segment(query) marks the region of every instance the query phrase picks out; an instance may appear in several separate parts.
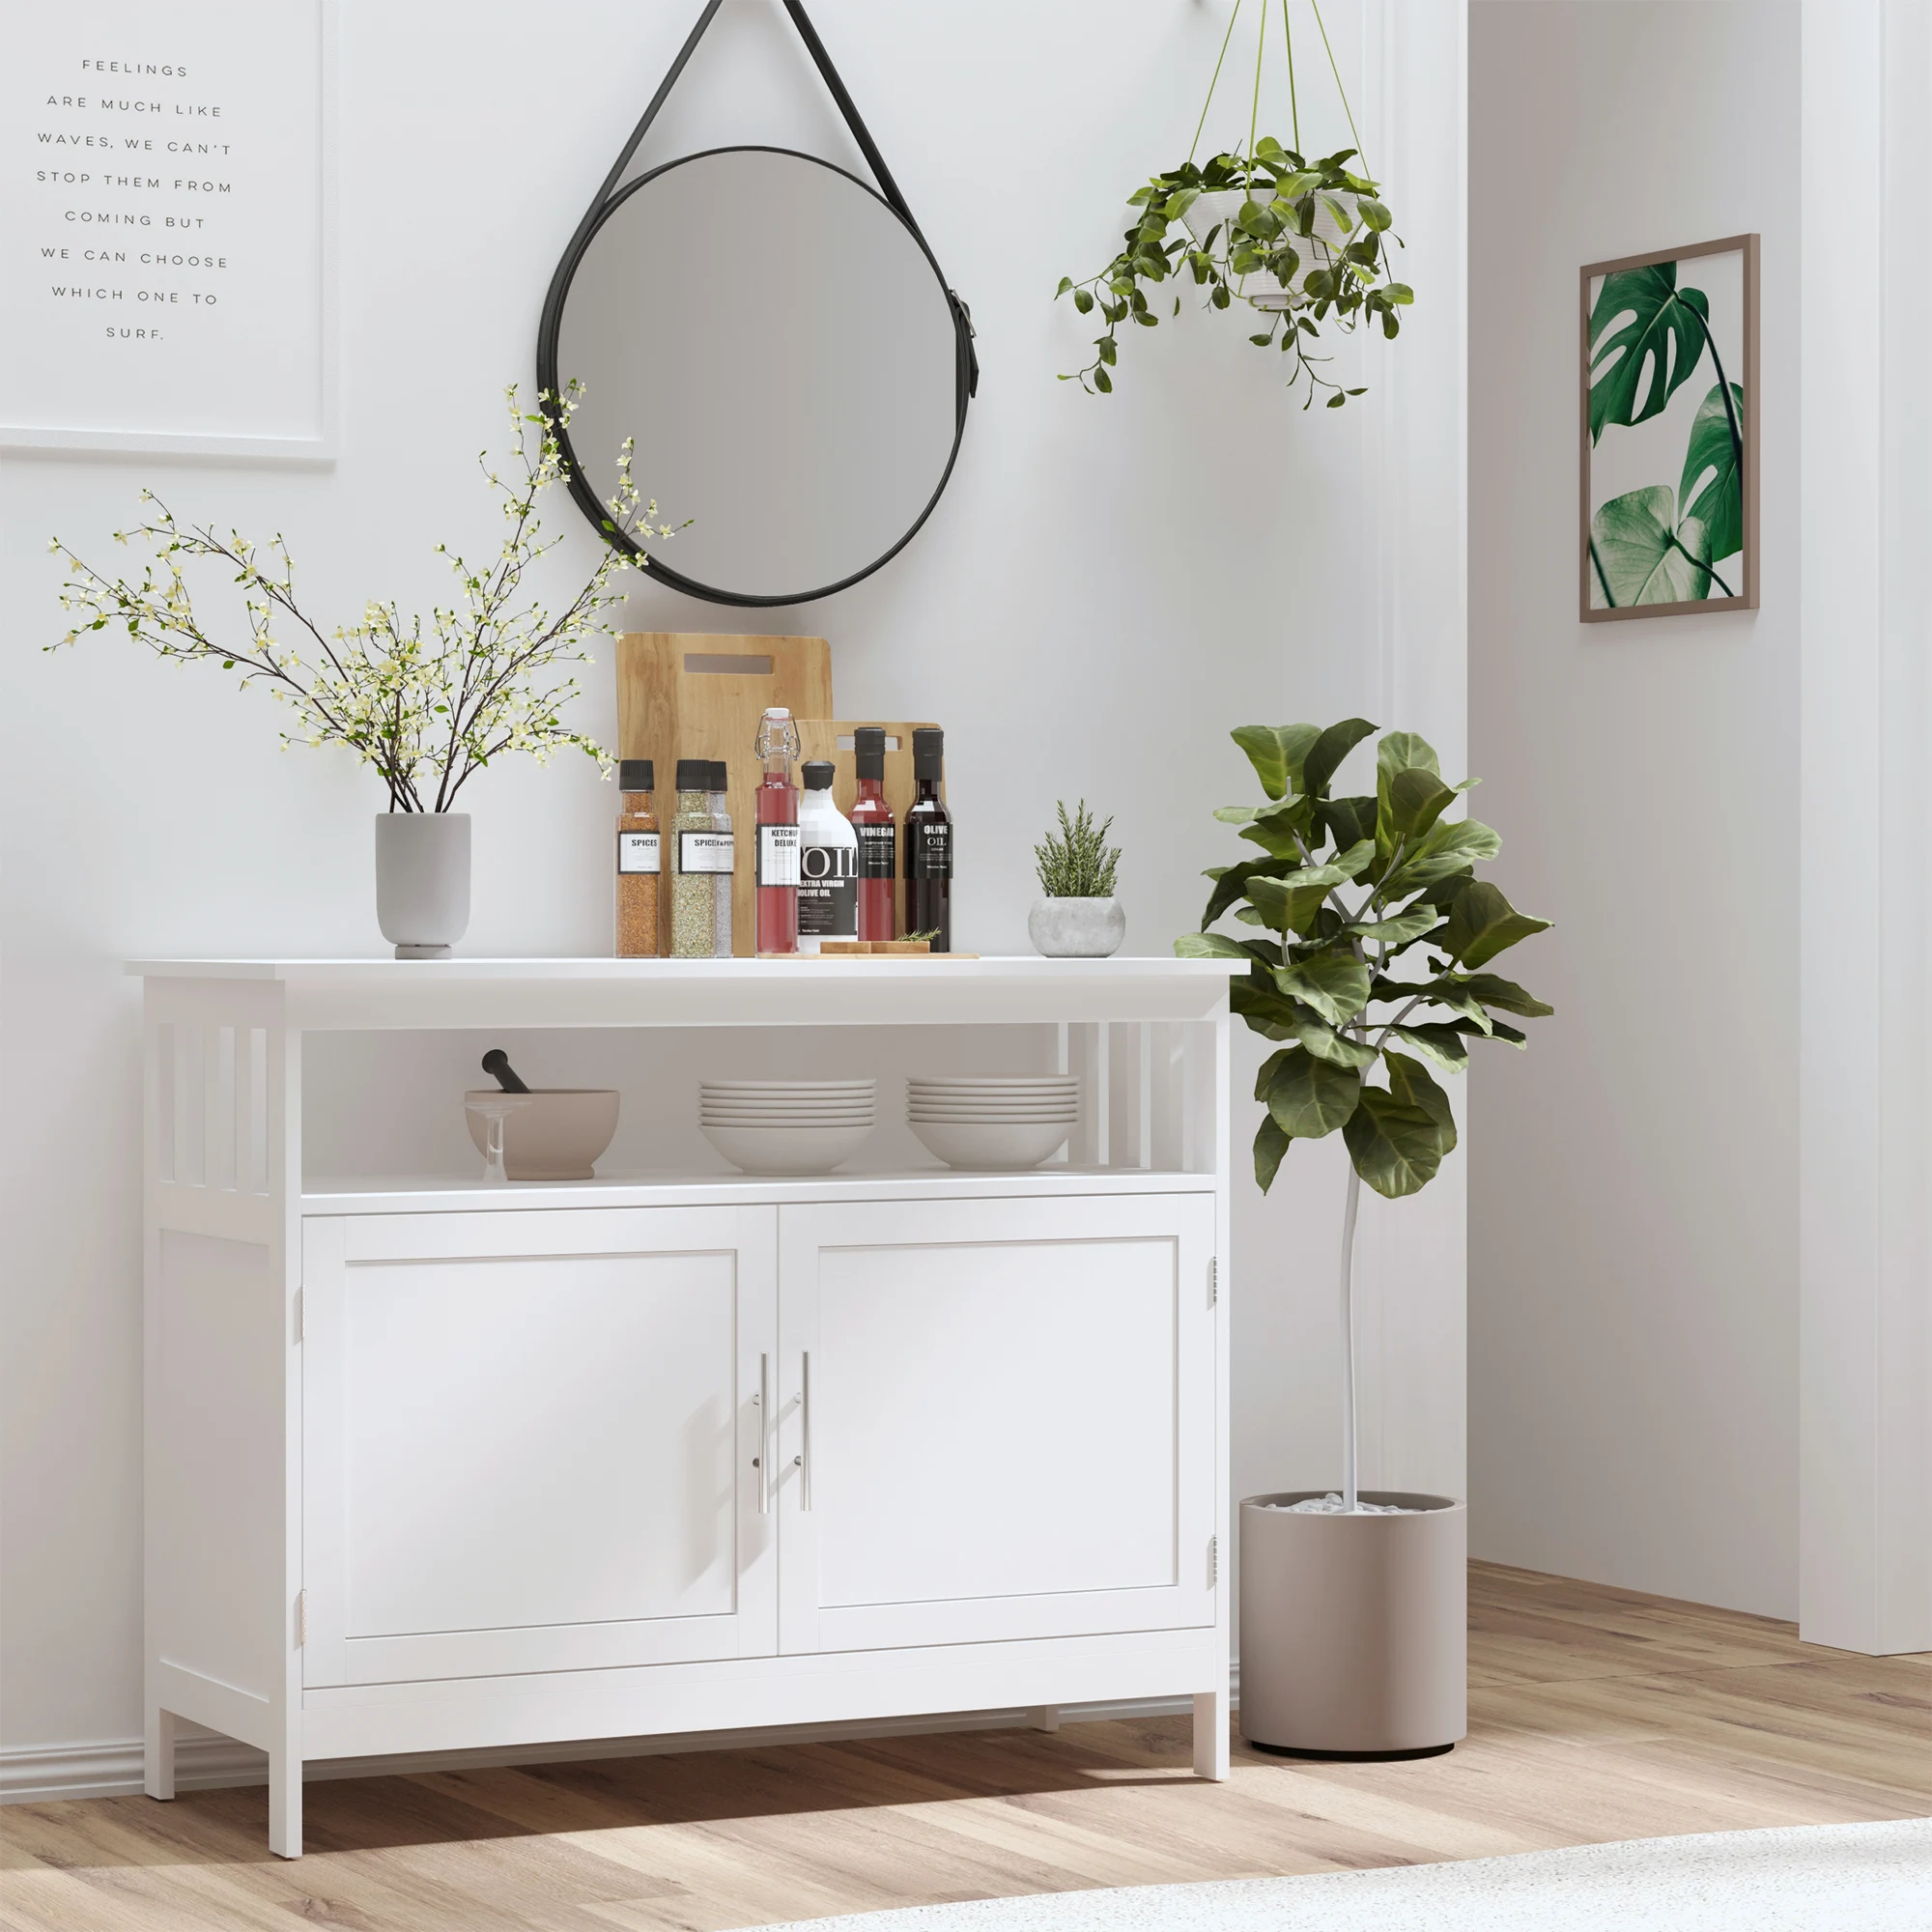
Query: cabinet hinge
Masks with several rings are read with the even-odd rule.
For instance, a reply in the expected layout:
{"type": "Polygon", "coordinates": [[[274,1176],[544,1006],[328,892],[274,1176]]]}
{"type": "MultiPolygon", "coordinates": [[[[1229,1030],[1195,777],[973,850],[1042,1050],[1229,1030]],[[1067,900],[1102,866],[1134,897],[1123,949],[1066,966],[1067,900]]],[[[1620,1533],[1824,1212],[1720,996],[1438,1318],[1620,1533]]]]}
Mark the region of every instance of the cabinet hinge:
{"type": "Polygon", "coordinates": [[[307,1633],[307,1618],[306,1592],[305,1588],[298,1592],[296,1602],[297,1648],[305,1647],[307,1633]]]}
{"type": "Polygon", "coordinates": [[[1210,1307],[1216,1306],[1218,1302],[1218,1257],[1210,1257],[1208,1268],[1208,1300],[1210,1307]]]}
{"type": "Polygon", "coordinates": [[[1210,1536],[1208,1549],[1209,1580],[1210,1588],[1218,1585],[1218,1535],[1210,1536]]]}

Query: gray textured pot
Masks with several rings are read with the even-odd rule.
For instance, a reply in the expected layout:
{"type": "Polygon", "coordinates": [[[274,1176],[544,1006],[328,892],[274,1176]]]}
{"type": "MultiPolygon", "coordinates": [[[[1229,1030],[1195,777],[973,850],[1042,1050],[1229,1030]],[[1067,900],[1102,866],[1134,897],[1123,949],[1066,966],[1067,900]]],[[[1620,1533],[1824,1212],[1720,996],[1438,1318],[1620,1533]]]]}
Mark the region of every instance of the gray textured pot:
{"type": "Polygon", "coordinates": [[[469,915],[470,822],[469,813],[384,812],[375,818],[375,841],[378,919],[383,935],[394,944],[396,958],[443,958],[466,932],[469,915]]]}
{"type": "Polygon", "coordinates": [[[1125,912],[1117,897],[1048,897],[1037,900],[1029,912],[1028,926],[1030,938],[1037,952],[1050,957],[1106,957],[1117,952],[1125,935],[1125,912]]]}
{"type": "Polygon", "coordinates": [[[1413,1515],[1301,1515],[1263,1505],[1299,1501],[1321,1491],[1245,1498],[1239,1512],[1240,1728],[1245,1739],[1265,1748],[1321,1756],[1392,1756],[1443,1751],[1466,1734],[1466,1507],[1447,1497],[1364,1490],[1361,1500],[1419,1510],[1413,1515]]]}

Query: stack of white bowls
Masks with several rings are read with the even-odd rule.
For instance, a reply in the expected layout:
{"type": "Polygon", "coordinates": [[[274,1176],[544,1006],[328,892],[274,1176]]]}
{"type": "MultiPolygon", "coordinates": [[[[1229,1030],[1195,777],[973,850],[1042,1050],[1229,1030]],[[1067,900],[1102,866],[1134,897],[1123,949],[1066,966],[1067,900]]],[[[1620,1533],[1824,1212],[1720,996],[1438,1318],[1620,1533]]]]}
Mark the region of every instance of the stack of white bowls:
{"type": "Polygon", "coordinates": [[[766,1175],[814,1175],[828,1173],[857,1152],[875,1126],[875,1081],[855,1079],[828,1081],[728,1081],[700,1083],[700,1130],[726,1159],[745,1172],[766,1175]]]}
{"type": "Polygon", "coordinates": [[[932,1153],[954,1168],[980,1170],[1027,1169],[1038,1165],[1063,1147],[1078,1118],[1079,1083],[1074,1075],[908,1079],[907,1120],[914,1133],[932,1153]]]}

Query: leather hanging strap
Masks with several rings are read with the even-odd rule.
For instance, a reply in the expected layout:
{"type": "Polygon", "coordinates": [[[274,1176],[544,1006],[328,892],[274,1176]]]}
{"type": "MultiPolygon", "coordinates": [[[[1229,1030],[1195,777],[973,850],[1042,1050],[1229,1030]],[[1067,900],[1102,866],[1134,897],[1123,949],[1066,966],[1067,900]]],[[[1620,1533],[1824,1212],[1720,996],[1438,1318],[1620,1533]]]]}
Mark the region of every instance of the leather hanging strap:
{"type": "MultiPolygon", "coordinates": [[[[783,0],[783,5],[875,180],[881,196],[904,222],[945,286],[943,273],[906,201],[800,0],[783,0]]],[[[617,188],[645,135],[724,1],[708,0],[580,226],[563,262],[572,263],[613,191],[617,188]]],[[[979,368],[969,305],[949,285],[944,290],[959,323],[963,356],[960,374],[966,397],[977,395],[979,368]]]]}

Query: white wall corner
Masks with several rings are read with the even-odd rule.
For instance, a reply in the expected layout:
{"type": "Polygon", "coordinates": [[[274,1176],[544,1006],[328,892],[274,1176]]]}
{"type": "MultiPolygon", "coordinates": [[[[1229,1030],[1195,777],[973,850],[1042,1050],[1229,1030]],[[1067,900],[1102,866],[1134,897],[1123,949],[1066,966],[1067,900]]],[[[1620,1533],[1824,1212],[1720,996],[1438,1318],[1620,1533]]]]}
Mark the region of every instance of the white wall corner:
{"type": "MultiPolygon", "coordinates": [[[[1378,669],[1374,717],[1383,728],[1415,729],[1434,743],[1453,779],[1465,774],[1467,754],[1466,447],[1466,0],[1378,0],[1364,8],[1362,130],[1369,171],[1385,182],[1405,242],[1396,272],[1419,291],[1396,342],[1369,344],[1366,379],[1379,407],[1365,413],[1364,517],[1373,520],[1378,669]]],[[[1466,1495],[1466,1153],[1458,1153],[1423,1195],[1393,1203],[1367,1198],[1357,1265],[1364,1482],[1381,1488],[1466,1495]]],[[[1460,1128],[1467,1129],[1466,1088],[1459,1081],[1452,1094],[1460,1128]]]]}
{"type": "Polygon", "coordinates": [[[1927,626],[1920,576],[1932,491],[1920,445],[1932,395],[1919,340],[1929,284],[1919,216],[1932,182],[1932,132],[1922,106],[1932,75],[1932,14],[1918,0],[1804,0],[1802,126],[1802,544],[1800,952],[1801,1634],[1808,1640],[1870,1654],[1932,1649],[1932,1508],[1925,1391],[1932,1383],[1927,1180],[1925,870],[1932,857],[1925,771],[1927,626]]]}

